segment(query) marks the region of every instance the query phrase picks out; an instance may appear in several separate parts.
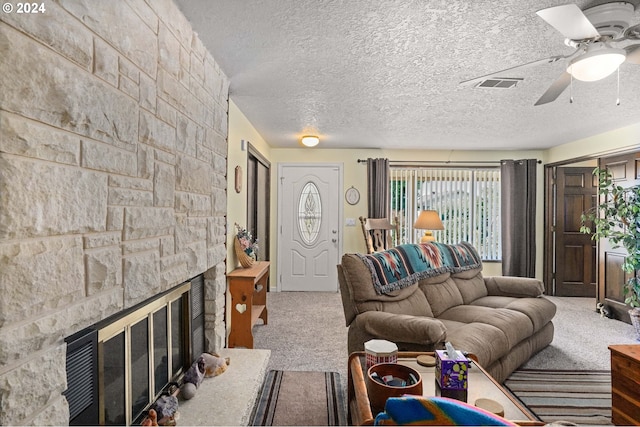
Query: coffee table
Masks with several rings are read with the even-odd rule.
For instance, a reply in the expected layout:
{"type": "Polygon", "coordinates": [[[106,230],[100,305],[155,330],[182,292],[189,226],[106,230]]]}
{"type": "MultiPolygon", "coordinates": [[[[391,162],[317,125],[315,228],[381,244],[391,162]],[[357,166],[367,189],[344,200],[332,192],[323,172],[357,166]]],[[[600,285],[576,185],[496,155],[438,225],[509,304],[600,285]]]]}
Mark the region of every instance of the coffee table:
{"type": "MultiPolygon", "coordinates": [[[[493,400],[501,404],[504,409],[504,417],[521,425],[544,425],[545,423],[538,421],[532,413],[508,392],[475,361],[471,355],[468,384],[468,403],[473,404],[478,398],[485,398],[493,400]]],[[[372,414],[366,385],[365,352],[356,352],[349,355],[348,368],[348,419],[351,425],[372,425],[376,414],[372,414]]],[[[422,376],[424,396],[435,396],[435,367],[427,367],[419,365],[416,360],[417,356],[425,354],[434,356],[433,352],[398,352],[398,363],[404,364],[417,370],[422,376]]]]}

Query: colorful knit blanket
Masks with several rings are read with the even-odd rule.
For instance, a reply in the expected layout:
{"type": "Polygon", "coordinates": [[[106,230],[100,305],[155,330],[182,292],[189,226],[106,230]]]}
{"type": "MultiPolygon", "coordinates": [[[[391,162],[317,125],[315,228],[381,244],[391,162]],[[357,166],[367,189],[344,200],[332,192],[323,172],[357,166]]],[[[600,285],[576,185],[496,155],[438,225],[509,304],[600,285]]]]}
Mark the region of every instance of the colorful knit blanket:
{"type": "Polygon", "coordinates": [[[379,413],[375,419],[374,425],[420,425],[443,426],[516,426],[516,424],[485,410],[463,402],[443,397],[422,397],[405,395],[401,397],[387,399],[384,412],[379,413]]]}
{"type": "Polygon", "coordinates": [[[467,242],[451,245],[441,243],[430,242],[418,244],[406,244],[397,246],[388,250],[366,255],[358,254],[370,271],[375,291],[379,295],[407,287],[424,278],[432,277],[447,272],[455,273],[481,267],[481,259],[475,248],[467,242]]]}

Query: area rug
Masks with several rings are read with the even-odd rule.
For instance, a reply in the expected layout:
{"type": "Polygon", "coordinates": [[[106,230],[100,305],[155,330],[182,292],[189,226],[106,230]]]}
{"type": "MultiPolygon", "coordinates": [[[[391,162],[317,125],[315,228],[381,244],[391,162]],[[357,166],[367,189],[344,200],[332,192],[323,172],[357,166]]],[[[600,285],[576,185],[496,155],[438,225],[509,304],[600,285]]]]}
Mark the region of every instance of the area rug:
{"type": "Polygon", "coordinates": [[[346,425],[346,406],[340,382],[340,374],[335,372],[293,371],[270,370],[266,377],[252,417],[251,425],[266,426],[301,426],[322,425],[326,426],[339,425],[346,425]]]}
{"type": "Polygon", "coordinates": [[[549,423],[557,421],[567,421],[581,425],[611,425],[611,376],[609,371],[583,371],[522,369],[515,371],[503,384],[542,421],[549,423]]]}

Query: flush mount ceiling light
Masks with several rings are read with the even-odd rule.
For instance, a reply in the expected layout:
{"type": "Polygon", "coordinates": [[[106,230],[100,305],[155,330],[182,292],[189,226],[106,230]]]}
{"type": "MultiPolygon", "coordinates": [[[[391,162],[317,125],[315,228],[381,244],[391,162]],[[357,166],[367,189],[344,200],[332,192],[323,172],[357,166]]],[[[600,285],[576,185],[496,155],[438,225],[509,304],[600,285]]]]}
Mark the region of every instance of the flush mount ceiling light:
{"type": "Polygon", "coordinates": [[[315,136],[307,135],[308,136],[303,136],[301,139],[301,143],[306,146],[309,147],[313,147],[319,144],[319,137],[315,136]]]}
{"type": "Polygon", "coordinates": [[[593,82],[604,78],[616,71],[621,64],[625,61],[626,55],[625,49],[612,48],[602,43],[594,43],[587,46],[585,53],[572,60],[567,70],[574,78],[582,81],[593,82]]]}

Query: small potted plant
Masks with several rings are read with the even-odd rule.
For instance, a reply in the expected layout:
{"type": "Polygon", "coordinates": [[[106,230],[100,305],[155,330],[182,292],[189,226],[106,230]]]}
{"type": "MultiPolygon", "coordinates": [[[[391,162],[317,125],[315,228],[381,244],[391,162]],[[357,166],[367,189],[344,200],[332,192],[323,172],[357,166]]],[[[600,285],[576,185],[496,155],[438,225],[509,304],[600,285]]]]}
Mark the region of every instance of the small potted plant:
{"type": "Polygon", "coordinates": [[[582,214],[582,225],[580,231],[587,234],[593,233],[592,237],[595,241],[606,237],[615,248],[623,247],[628,253],[622,266],[623,270],[632,276],[624,285],[623,290],[625,301],[631,308],[629,312],[632,322],[640,337],[640,279],[638,275],[640,268],[640,185],[625,187],[616,185],[610,172],[606,169],[596,168],[593,173],[598,177],[598,194],[601,202],[591,210],[582,214]]]}
{"type": "Polygon", "coordinates": [[[257,239],[253,238],[252,234],[245,228],[236,223],[235,222],[236,234],[234,241],[234,247],[236,255],[242,267],[247,268],[252,266],[257,259],[258,248],[257,239]]]}

